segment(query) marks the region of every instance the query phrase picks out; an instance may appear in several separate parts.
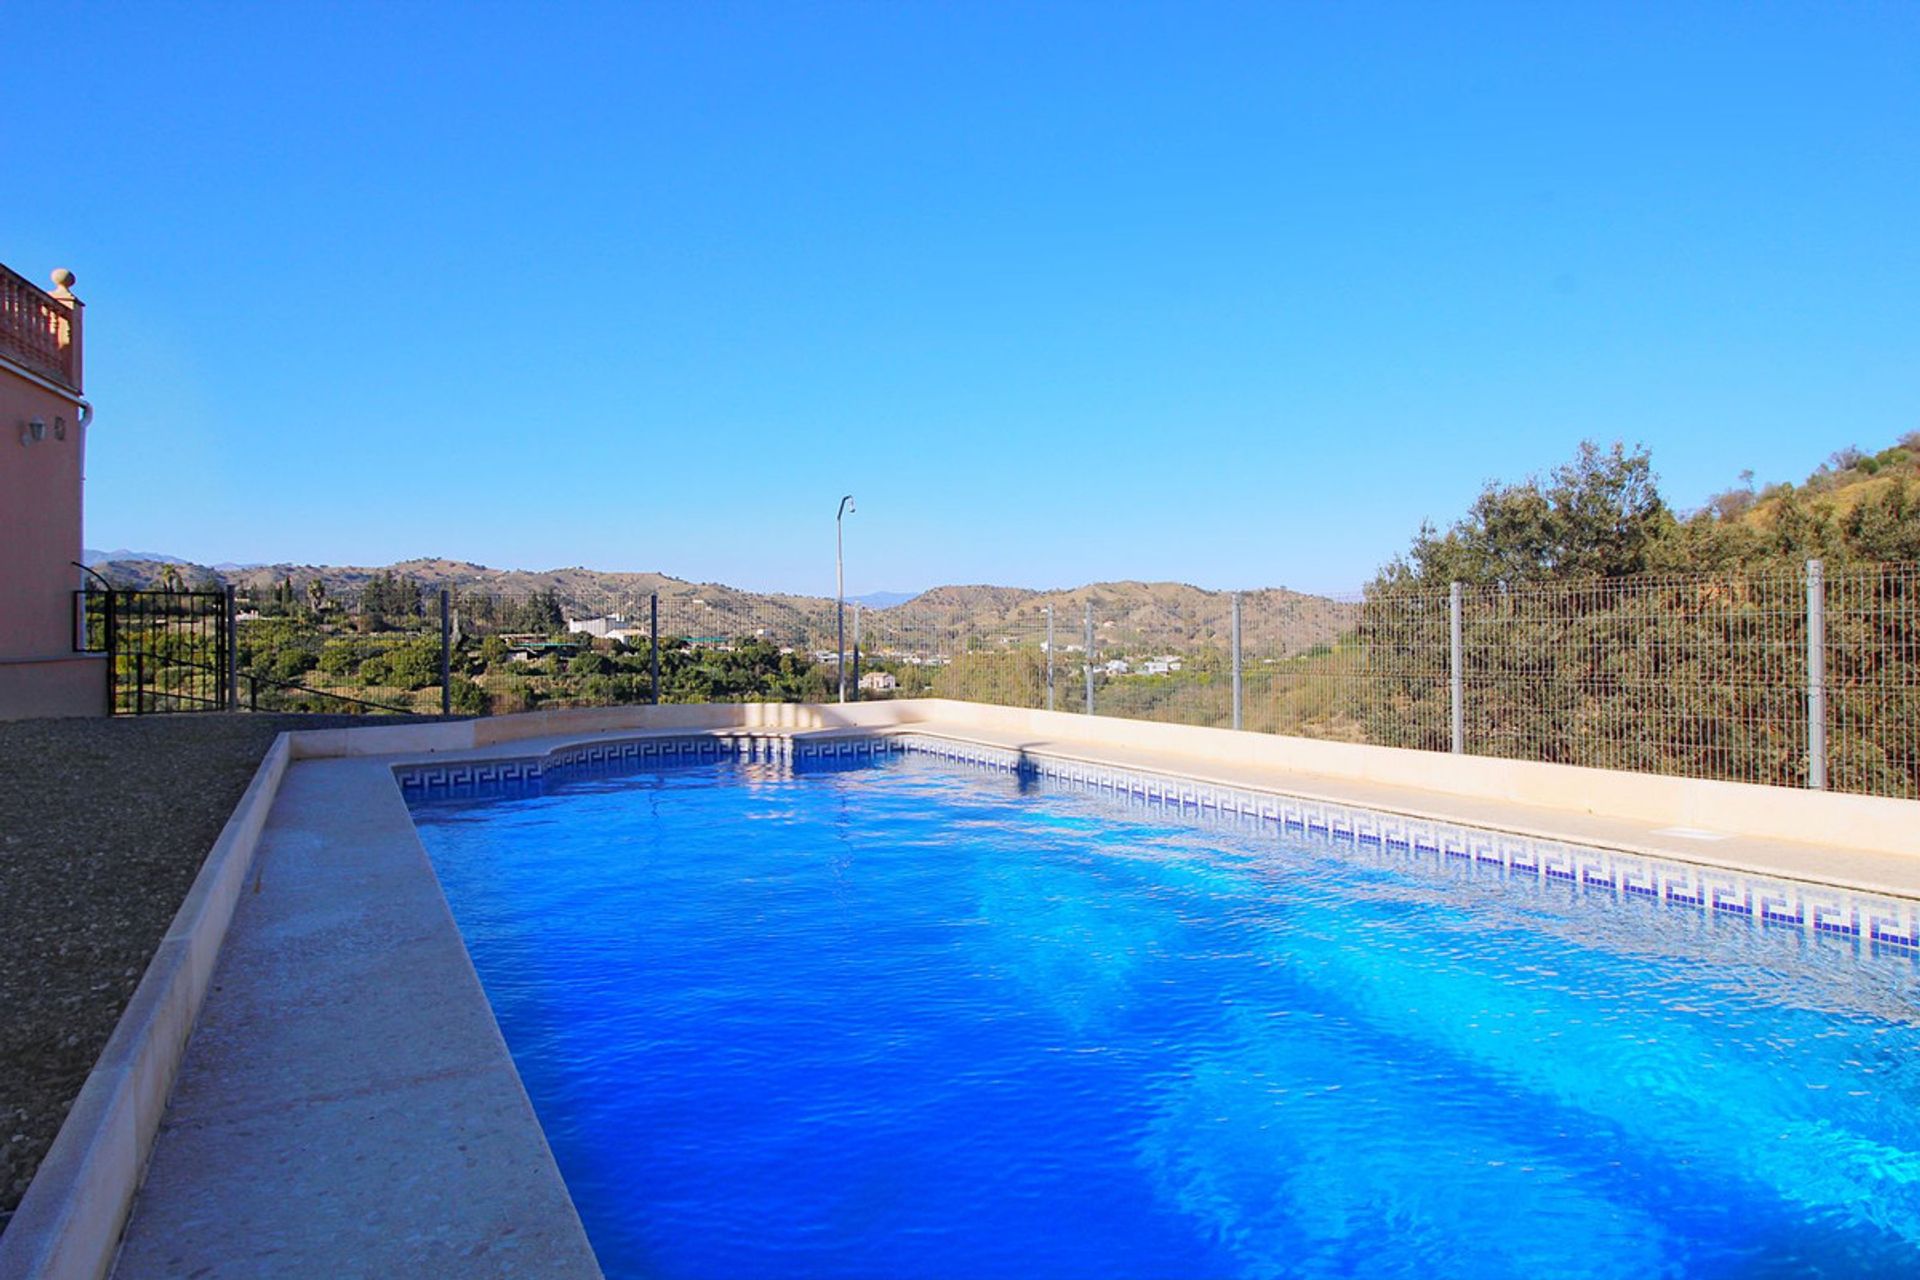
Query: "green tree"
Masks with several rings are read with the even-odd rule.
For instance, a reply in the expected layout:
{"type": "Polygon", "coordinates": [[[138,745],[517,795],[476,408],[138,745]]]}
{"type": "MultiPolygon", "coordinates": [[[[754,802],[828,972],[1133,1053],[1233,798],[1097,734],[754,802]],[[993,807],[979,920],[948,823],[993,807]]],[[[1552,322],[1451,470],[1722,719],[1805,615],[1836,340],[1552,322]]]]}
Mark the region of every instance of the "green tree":
{"type": "Polygon", "coordinates": [[[609,675],[616,669],[613,661],[607,656],[589,651],[579,654],[568,665],[568,674],[576,676],[590,676],[609,675]]]}
{"type": "MultiPolygon", "coordinates": [[[[251,621],[240,624],[236,648],[241,671],[276,681],[297,682],[318,664],[321,647],[320,638],[290,619],[276,618],[251,621]]],[[[209,652],[195,657],[196,662],[212,664],[215,656],[209,652]]],[[[187,636],[176,633],[183,641],[187,636]]]]}
{"type": "MultiPolygon", "coordinates": [[[[1021,650],[962,653],[955,655],[951,662],[939,669],[932,682],[932,694],[936,697],[1032,708],[1045,706],[1045,655],[1033,650],[1021,650]]],[[[1077,666],[1071,676],[1079,678],[1077,666]]]]}
{"type": "Polygon", "coordinates": [[[1605,451],[1589,440],[1581,444],[1574,460],[1556,468],[1545,481],[1532,477],[1514,485],[1488,484],[1467,514],[1443,535],[1424,525],[1407,554],[1383,569],[1382,582],[1514,584],[1566,577],[1617,577],[1648,571],[1658,542],[1673,530],[1674,516],[1659,495],[1649,453],[1640,446],[1629,452],[1618,442],[1605,451]]]}
{"type": "Polygon", "coordinates": [[[399,688],[411,691],[438,685],[440,680],[440,648],[437,640],[420,640],[396,647],[388,654],[386,683],[399,688]]]}
{"type": "Polygon", "coordinates": [[[451,709],[458,714],[479,716],[487,714],[490,708],[491,699],[482,686],[474,680],[463,677],[456,677],[451,681],[449,691],[451,709]]]}
{"type": "Polygon", "coordinates": [[[363,613],[391,624],[400,624],[421,614],[420,586],[409,578],[389,570],[383,570],[373,575],[361,590],[360,606],[363,613]]]}
{"type": "Polygon", "coordinates": [[[552,589],[543,589],[532,593],[512,610],[509,621],[513,630],[542,634],[564,633],[566,624],[564,614],[557,595],[552,589]]]}
{"type": "Polygon", "coordinates": [[[1849,552],[1862,559],[1878,562],[1920,561],[1920,486],[1897,484],[1883,489],[1859,503],[1843,519],[1841,527],[1849,552]]]}
{"type": "Polygon", "coordinates": [[[349,640],[330,640],[323,643],[317,662],[318,669],[324,674],[335,677],[344,677],[353,673],[359,662],[359,648],[349,640]]]}

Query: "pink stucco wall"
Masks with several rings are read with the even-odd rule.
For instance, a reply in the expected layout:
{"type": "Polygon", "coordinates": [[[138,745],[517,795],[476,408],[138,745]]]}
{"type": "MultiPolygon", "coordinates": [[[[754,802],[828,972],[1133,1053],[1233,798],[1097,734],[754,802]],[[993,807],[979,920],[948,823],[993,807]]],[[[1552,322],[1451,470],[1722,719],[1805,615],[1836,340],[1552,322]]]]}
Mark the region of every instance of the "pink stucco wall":
{"type": "Polygon", "coordinates": [[[101,715],[107,713],[107,669],[104,655],[70,655],[44,661],[0,661],[0,720],[52,717],[101,715]]]}
{"type": "Polygon", "coordinates": [[[75,659],[72,650],[71,601],[82,574],[71,563],[81,558],[85,431],[75,399],[38,385],[12,361],[0,355],[0,718],[52,714],[97,714],[105,708],[105,664],[99,659],[75,659]],[[35,418],[45,423],[44,438],[22,444],[22,438],[35,418]]]}

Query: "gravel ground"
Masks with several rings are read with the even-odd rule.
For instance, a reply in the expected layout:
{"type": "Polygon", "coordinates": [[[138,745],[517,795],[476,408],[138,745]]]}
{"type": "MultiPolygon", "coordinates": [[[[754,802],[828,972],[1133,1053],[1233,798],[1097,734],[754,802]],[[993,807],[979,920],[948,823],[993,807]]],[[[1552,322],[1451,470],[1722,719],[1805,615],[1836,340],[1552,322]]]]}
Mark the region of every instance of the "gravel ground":
{"type": "Polygon", "coordinates": [[[0,1231],[5,1227],[199,868],[276,733],[286,729],[368,724],[361,716],[183,714],[164,716],[0,722],[0,955],[0,1231]]]}

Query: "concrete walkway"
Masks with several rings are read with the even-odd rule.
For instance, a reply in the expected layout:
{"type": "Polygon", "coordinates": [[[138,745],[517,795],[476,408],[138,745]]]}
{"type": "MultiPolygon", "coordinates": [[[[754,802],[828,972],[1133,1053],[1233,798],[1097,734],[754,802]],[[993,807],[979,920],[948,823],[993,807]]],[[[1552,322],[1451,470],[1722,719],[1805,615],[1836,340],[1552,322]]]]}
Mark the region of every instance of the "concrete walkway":
{"type": "Polygon", "coordinates": [[[597,1277],[600,1272],[390,772],[383,762],[336,758],[292,765],[267,820],[250,885],[242,897],[161,1128],[114,1274],[127,1280],[160,1276],[597,1277]]]}

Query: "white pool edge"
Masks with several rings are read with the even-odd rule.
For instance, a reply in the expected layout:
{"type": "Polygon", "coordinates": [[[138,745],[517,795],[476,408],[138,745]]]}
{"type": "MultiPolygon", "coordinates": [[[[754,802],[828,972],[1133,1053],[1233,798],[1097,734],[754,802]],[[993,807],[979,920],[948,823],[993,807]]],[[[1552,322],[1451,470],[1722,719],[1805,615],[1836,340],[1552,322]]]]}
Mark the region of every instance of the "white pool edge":
{"type": "Polygon", "coordinates": [[[1655,828],[1699,828],[1733,836],[1911,857],[1920,868],[1920,801],[1523,761],[933,699],[846,704],[705,704],[557,710],[450,723],[297,732],[294,756],[485,754],[518,742],[629,732],[748,730],[781,733],[921,727],[952,733],[1012,734],[1049,744],[1051,748],[1153,753],[1181,773],[1202,767],[1242,769],[1386,788],[1643,823],[1655,828]]]}

